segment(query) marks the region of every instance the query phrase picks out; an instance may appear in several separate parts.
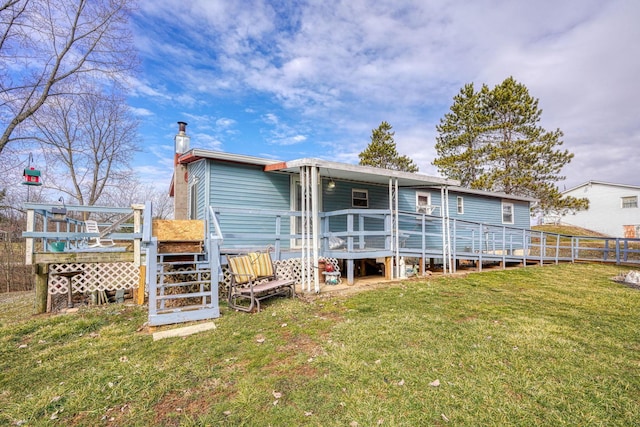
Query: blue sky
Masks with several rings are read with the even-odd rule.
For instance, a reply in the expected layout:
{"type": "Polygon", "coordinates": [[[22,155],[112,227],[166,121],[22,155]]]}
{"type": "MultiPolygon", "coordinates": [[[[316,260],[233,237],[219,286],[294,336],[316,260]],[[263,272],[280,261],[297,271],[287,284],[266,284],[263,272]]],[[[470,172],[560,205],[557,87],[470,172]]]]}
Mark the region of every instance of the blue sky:
{"type": "Polygon", "coordinates": [[[425,174],[438,175],[432,164],[437,124],[450,107],[453,98],[466,83],[497,85],[510,76],[527,86],[543,110],[542,125],[549,130],[560,128],[564,133],[564,147],[576,155],[559,186],[569,188],[588,180],[595,180],[640,185],[640,82],[640,24],[640,2],[633,0],[505,0],[446,1],[416,0],[272,1],[156,0],[142,2],[133,20],[136,44],[142,63],[141,71],[132,81],[130,103],[141,122],[142,152],[134,159],[134,167],[150,182],[170,184],[173,156],[173,140],[179,119],[187,122],[192,147],[285,160],[312,157],[354,163],[370,141],[371,131],[384,120],[392,124],[398,151],[411,157],[425,174]]]}

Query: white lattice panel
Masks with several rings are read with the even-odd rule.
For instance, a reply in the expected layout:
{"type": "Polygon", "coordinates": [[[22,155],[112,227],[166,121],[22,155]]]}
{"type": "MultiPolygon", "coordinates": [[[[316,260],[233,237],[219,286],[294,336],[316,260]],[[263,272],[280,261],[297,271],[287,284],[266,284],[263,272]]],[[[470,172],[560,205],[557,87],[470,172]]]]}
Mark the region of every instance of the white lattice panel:
{"type": "Polygon", "coordinates": [[[139,277],[139,269],[133,262],[121,262],[117,263],[87,263],[53,264],[49,265],[48,284],[49,294],[66,294],[68,291],[69,278],[59,275],[59,273],[76,271],[81,272],[71,278],[72,288],[72,293],[79,293],[110,290],[129,289],[138,287],[139,277]]]}

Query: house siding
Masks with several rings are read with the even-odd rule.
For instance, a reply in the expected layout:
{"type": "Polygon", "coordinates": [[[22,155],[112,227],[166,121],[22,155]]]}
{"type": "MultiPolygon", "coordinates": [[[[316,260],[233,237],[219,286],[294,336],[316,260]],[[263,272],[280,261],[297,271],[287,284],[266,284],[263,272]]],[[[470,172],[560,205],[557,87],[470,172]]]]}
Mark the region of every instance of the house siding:
{"type": "MultiPolygon", "coordinates": [[[[323,211],[328,212],[346,209],[357,209],[352,206],[352,190],[367,190],[368,194],[368,209],[373,210],[380,209],[389,210],[388,197],[388,187],[384,186],[362,183],[342,181],[336,181],[336,186],[332,189],[327,188],[328,180],[323,180],[322,185],[323,191],[322,193],[323,211]]],[[[365,230],[370,231],[384,231],[384,219],[364,216],[362,218],[365,230]]],[[[341,232],[346,231],[347,225],[347,218],[343,215],[330,218],[328,230],[322,231],[341,232]]],[[[371,236],[366,239],[366,245],[373,247],[384,247],[384,239],[379,236],[371,236]]],[[[355,222],[354,227],[357,228],[359,224],[355,222]]]]}
{"type": "MultiPolygon", "coordinates": [[[[562,217],[561,221],[566,224],[580,227],[595,231],[614,237],[625,237],[625,230],[636,229],[640,228],[640,207],[632,208],[622,208],[622,197],[637,197],[640,202],[640,187],[591,182],[582,185],[563,193],[563,195],[589,199],[590,205],[588,211],[582,211],[562,217]]],[[[626,237],[640,237],[636,235],[626,237]]]]}
{"type": "MultiPolygon", "coordinates": [[[[198,218],[205,218],[207,205],[216,208],[234,208],[254,212],[250,214],[222,212],[218,217],[225,236],[225,246],[230,247],[264,246],[273,243],[273,237],[259,237],[260,234],[273,235],[276,231],[276,218],[272,215],[255,215],[256,211],[267,210],[290,211],[292,198],[291,181],[296,175],[264,171],[264,166],[213,160],[203,160],[190,164],[190,179],[207,184],[198,186],[198,218]]],[[[330,212],[352,208],[352,193],[354,189],[368,191],[368,210],[389,210],[389,187],[385,185],[335,180],[336,186],[328,189],[328,178],[321,179],[321,212],[330,212]]],[[[450,215],[451,219],[464,220],[502,226],[502,199],[494,196],[486,196],[449,191],[450,215]],[[456,207],[458,195],[464,198],[464,214],[458,214],[456,207]]],[[[420,233],[422,229],[421,217],[416,215],[416,192],[429,192],[432,206],[441,206],[441,189],[398,188],[398,205],[401,213],[399,227],[408,233],[401,237],[401,245],[421,246],[422,237],[412,233],[420,233]]],[[[362,222],[366,231],[383,231],[387,225],[383,215],[360,214],[356,215],[354,226],[357,230],[362,222]]],[[[430,217],[426,224],[428,246],[434,248],[442,246],[442,220],[430,217]]],[[[529,228],[529,202],[506,200],[514,204],[514,223],[507,226],[529,228]]],[[[338,215],[323,223],[322,232],[345,232],[347,227],[347,215],[338,215]]],[[[366,247],[385,247],[385,236],[372,235],[366,237],[366,247]]],[[[286,235],[291,231],[292,219],[283,215],[280,224],[280,233],[286,235]]],[[[286,238],[280,242],[283,248],[290,247],[291,240],[286,238]]],[[[432,215],[442,215],[442,210],[438,207],[432,215]]]]}
{"type": "MultiPolygon", "coordinates": [[[[476,223],[517,228],[530,228],[530,211],[529,202],[496,197],[491,197],[453,191],[449,191],[448,199],[449,203],[449,217],[458,221],[458,226],[461,231],[465,226],[464,221],[473,222],[472,228],[469,232],[469,239],[476,239],[479,231],[476,223]],[[502,202],[512,203],[514,208],[514,224],[502,224],[502,202]],[[457,197],[463,197],[464,209],[462,214],[457,213],[457,197]]],[[[439,189],[401,189],[399,193],[399,208],[401,212],[416,212],[416,193],[429,193],[431,198],[431,205],[438,207],[433,211],[433,215],[440,215],[442,197],[439,189]]],[[[426,230],[429,234],[426,240],[428,247],[435,248],[441,247],[442,221],[432,218],[426,222],[426,230]]],[[[422,224],[419,219],[413,220],[401,217],[400,222],[400,229],[412,232],[421,230],[422,224]]],[[[421,243],[421,236],[412,236],[404,243],[409,247],[418,247],[421,243]]],[[[462,240],[456,246],[456,250],[467,250],[471,245],[470,240],[462,240]]]]}
{"type": "MultiPolygon", "coordinates": [[[[209,205],[216,207],[223,207],[244,208],[251,210],[271,209],[288,211],[290,207],[290,176],[286,174],[265,172],[261,166],[246,165],[211,161],[209,165],[209,205]]],[[[247,236],[262,234],[276,234],[276,218],[268,215],[260,216],[222,213],[219,219],[226,236],[236,236],[225,238],[225,244],[229,246],[264,246],[273,243],[273,239],[253,239],[249,242],[237,236],[241,234],[247,236]]],[[[281,233],[288,233],[290,222],[289,217],[283,217],[281,224],[281,233]]],[[[285,247],[290,243],[282,242],[285,247]]]]}
{"type": "MultiPolygon", "coordinates": [[[[200,160],[189,165],[188,171],[189,175],[189,192],[191,192],[191,185],[197,185],[197,210],[195,218],[200,219],[204,219],[206,214],[206,208],[208,199],[206,196],[207,187],[205,184],[207,180],[206,178],[207,174],[206,161],[200,160]]],[[[190,211],[189,216],[194,217],[190,211]]],[[[190,198],[188,203],[191,203],[190,198]]]]}

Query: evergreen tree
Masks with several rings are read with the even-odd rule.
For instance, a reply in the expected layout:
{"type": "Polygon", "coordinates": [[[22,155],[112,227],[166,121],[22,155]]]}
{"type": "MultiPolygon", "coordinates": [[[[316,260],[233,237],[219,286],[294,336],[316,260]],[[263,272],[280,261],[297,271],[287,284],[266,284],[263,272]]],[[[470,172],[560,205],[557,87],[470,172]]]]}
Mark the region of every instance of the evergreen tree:
{"type": "Polygon", "coordinates": [[[491,90],[485,84],[479,92],[475,91],[472,84],[467,84],[455,98],[453,105],[437,127],[439,134],[436,145],[438,157],[432,162],[445,177],[461,180],[462,185],[477,189],[502,192],[515,195],[532,197],[539,200],[535,210],[545,212],[561,209],[585,209],[588,205],[584,199],[567,198],[562,199],[555,183],[566,178],[560,175],[561,169],[572,160],[574,154],[562,149],[562,130],[547,131],[539,125],[542,110],[538,106],[538,100],[530,96],[527,88],[510,77],[491,90]]]}
{"type": "Polygon", "coordinates": [[[480,129],[484,121],[479,94],[475,92],[473,82],[464,86],[460,93],[454,97],[454,103],[451,107],[451,112],[447,113],[436,128],[440,135],[436,139],[436,151],[441,156],[433,161],[434,165],[451,179],[459,180],[463,186],[468,186],[472,187],[482,171],[481,165],[477,153],[481,150],[482,142],[480,138],[480,129]]]}
{"type": "Polygon", "coordinates": [[[378,128],[372,130],[371,141],[365,150],[359,154],[360,161],[360,165],[377,167],[386,169],[410,172],[418,172],[418,167],[408,156],[400,155],[397,151],[394,139],[395,132],[391,132],[392,126],[384,120],[378,128]]]}

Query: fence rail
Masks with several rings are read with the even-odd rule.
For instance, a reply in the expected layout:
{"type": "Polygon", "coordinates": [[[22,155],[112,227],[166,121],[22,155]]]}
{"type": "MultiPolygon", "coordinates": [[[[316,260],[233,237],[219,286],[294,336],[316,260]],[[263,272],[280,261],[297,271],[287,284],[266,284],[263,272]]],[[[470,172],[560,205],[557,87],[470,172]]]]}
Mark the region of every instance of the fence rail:
{"type": "MultiPolygon", "coordinates": [[[[399,256],[436,259],[469,260],[480,262],[529,263],[549,263],[570,262],[582,260],[608,262],[620,264],[640,264],[640,239],[601,237],[578,237],[501,225],[495,225],[455,219],[448,219],[423,213],[401,211],[397,213],[398,235],[396,240],[391,210],[345,209],[328,212],[320,212],[320,255],[344,259],[370,258],[392,256],[397,242],[399,256]]],[[[300,212],[272,210],[237,210],[230,208],[212,208],[211,214],[221,218],[217,232],[224,234],[223,251],[253,244],[272,244],[279,255],[281,249],[290,253],[298,250],[297,242],[301,235],[295,233],[296,222],[301,220],[300,212]],[[237,218],[236,214],[242,216],[253,226],[243,230],[229,230],[229,218],[237,218]]]]}

